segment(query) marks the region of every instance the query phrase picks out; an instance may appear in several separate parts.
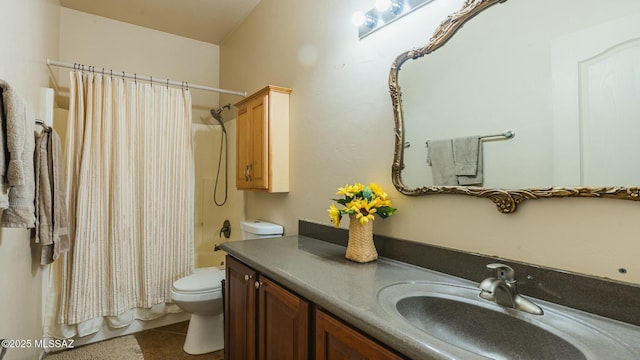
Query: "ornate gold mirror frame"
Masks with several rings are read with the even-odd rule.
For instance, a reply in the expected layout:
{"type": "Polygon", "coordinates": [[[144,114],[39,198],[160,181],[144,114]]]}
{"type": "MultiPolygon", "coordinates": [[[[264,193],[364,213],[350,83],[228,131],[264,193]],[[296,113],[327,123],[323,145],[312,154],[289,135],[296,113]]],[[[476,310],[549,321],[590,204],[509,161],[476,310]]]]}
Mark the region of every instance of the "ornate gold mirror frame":
{"type": "Polygon", "coordinates": [[[528,199],[534,199],[560,197],[611,198],[640,201],[640,187],[557,187],[514,189],[495,189],[479,187],[455,186],[425,186],[417,188],[410,188],[404,185],[401,172],[404,168],[404,126],[401,106],[402,104],[401,92],[398,82],[398,74],[403,64],[409,60],[415,60],[433,52],[445,44],[463,24],[487,8],[497,3],[505,2],[507,0],[465,0],[461,10],[448,16],[438,27],[426,46],[405,52],[396,58],[391,67],[389,77],[389,85],[395,121],[395,140],[394,161],[392,167],[392,181],[397,190],[403,194],[410,196],[416,196],[438,194],[458,194],[490,199],[494,202],[501,213],[512,213],[516,211],[517,205],[528,199]]]}

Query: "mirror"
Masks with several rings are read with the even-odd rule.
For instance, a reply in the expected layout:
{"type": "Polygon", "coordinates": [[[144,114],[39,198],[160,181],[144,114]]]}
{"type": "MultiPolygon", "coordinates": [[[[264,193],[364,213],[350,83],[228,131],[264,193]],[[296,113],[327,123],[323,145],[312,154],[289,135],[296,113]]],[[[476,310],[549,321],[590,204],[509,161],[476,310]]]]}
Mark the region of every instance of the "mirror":
{"type": "Polygon", "coordinates": [[[401,193],[412,196],[438,194],[461,194],[491,199],[502,213],[512,213],[523,200],[556,197],[586,197],[640,200],[640,168],[634,158],[640,153],[640,120],[640,2],[631,0],[546,0],[534,1],[512,0],[466,0],[461,9],[443,21],[425,46],[405,52],[396,58],[390,69],[389,84],[395,120],[395,152],[392,174],[393,183],[401,193]],[[434,184],[432,167],[428,163],[429,149],[426,141],[461,138],[470,136],[488,136],[480,141],[483,182],[470,186],[434,184]],[[496,136],[510,131],[514,133],[514,137],[496,136]]]}

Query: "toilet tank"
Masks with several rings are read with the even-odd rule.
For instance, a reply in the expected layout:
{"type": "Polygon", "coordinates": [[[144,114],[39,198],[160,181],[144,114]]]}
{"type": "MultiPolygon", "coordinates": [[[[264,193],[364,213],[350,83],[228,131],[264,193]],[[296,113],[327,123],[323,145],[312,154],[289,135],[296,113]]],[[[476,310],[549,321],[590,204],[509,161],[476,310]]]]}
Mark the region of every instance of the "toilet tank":
{"type": "Polygon", "coordinates": [[[240,222],[241,233],[244,240],[250,239],[254,239],[274,237],[282,236],[284,231],[283,226],[259,220],[247,220],[240,222]]]}

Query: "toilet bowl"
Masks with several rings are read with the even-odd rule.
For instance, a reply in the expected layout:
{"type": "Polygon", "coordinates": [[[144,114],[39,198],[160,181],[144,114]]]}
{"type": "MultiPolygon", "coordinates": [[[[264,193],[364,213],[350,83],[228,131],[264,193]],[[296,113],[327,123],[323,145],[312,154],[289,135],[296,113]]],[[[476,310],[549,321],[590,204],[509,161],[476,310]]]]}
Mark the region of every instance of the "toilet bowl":
{"type": "MultiPolygon", "coordinates": [[[[180,279],[174,282],[171,292],[172,301],[186,312],[191,313],[191,317],[185,343],[183,347],[185,352],[195,355],[216,351],[224,348],[223,299],[221,282],[225,277],[225,270],[216,268],[196,269],[193,274],[180,279]]],[[[283,226],[259,220],[240,221],[240,226],[243,240],[264,238],[281,236],[284,232],[283,226]]]]}
{"type": "Polygon", "coordinates": [[[217,268],[198,269],[192,274],[174,282],[171,291],[171,297],[174,303],[186,312],[191,313],[189,325],[183,349],[187,353],[195,355],[216,351],[224,348],[223,301],[221,281],[225,278],[225,271],[217,268]]]}

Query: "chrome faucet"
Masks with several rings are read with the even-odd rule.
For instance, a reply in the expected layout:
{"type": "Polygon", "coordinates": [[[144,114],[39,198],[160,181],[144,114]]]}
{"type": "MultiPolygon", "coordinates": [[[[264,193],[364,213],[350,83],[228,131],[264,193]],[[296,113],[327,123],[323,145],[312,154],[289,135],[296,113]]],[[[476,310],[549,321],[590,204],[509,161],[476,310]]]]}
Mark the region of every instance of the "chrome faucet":
{"type": "Polygon", "coordinates": [[[487,278],[478,285],[481,290],[479,296],[484,299],[495,302],[499,305],[516,309],[537,315],[542,315],[543,311],[539,306],[521,296],[517,291],[515,275],[515,271],[510,267],[506,265],[498,263],[492,263],[487,265],[487,269],[492,270],[496,270],[497,274],[497,278],[491,277],[487,278]]]}

